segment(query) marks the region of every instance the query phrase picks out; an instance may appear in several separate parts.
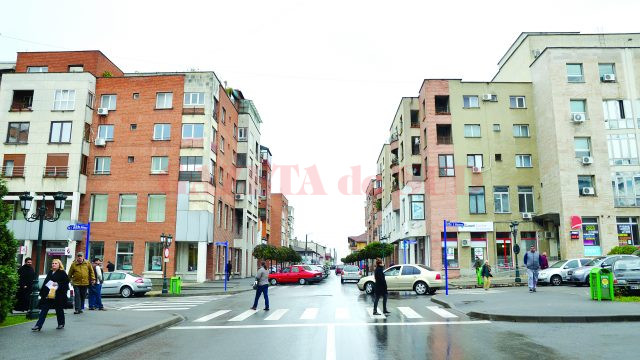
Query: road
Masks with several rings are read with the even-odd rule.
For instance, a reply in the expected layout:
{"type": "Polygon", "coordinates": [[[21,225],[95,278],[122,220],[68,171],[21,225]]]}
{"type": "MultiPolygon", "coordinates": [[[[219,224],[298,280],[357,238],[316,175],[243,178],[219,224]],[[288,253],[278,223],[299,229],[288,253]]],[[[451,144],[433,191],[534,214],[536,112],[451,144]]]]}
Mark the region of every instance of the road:
{"type": "MultiPolygon", "coordinates": [[[[280,285],[270,288],[270,311],[249,311],[254,294],[250,292],[229,296],[166,298],[106,299],[105,305],[115,310],[114,316],[124,316],[131,311],[158,311],[182,314],[186,321],[99,357],[103,359],[120,359],[127,358],[150,359],[187,357],[191,359],[385,359],[474,359],[479,358],[502,359],[578,359],[603,358],[592,350],[621,343],[627,346],[606,349],[606,357],[633,358],[637,355],[629,344],[635,343],[636,323],[598,324],[527,324],[492,322],[471,319],[455,310],[443,309],[430,301],[428,296],[418,296],[411,293],[391,294],[388,305],[392,312],[388,317],[371,315],[372,298],[361,293],[354,284],[341,284],[336,276],[330,275],[328,279],[317,285],[280,285]],[[582,349],[575,344],[588,344],[588,348],[582,349]]],[[[261,299],[259,310],[264,307],[261,299]]]]}

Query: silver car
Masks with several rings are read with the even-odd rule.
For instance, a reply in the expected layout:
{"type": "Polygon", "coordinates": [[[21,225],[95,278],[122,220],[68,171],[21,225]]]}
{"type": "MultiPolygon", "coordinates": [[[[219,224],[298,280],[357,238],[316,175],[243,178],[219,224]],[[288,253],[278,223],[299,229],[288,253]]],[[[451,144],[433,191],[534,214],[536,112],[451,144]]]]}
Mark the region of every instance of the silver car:
{"type": "Polygon", "coordinates": [[[550,284],[556,286],[560,285],[568,280],[568,272],[571,270],[576,269],[583,266],[587,264],[592,259],[586,258],[581,258],[579,259],[559,260],[546,269],[539,271],[538,283],[543,284],[550,284]]]}
{"type": "Polygon", "coordinates": [[[595,258],[584,266],[570,271],[568,273],[568,281],[578,286],[585,285],[589,286],[589,274],[594,267],[611,268],[614,262],[620,259],[635,259],[639,257],[632,255],[609,255],[611,256],[595,258]]]}
{"type": "Polygon", "coordinates": [[[361,278],[362,277],[362,273],[357,266],[351,265],[347,265],[342,269],[341,278],[341,283],[343,283],[347,281],[354,281],[358,282],[361,278]]]}
{"type": "Polygon", "coordinates": [[[116,271],[114,272],[108,272],[104,273],[104,280],[101,293],[103,295],[119,295],[126,298],[136,295],[143,295],[152,289],[152,285],[151,280],[138,275],[121,271],[116,271]]]}

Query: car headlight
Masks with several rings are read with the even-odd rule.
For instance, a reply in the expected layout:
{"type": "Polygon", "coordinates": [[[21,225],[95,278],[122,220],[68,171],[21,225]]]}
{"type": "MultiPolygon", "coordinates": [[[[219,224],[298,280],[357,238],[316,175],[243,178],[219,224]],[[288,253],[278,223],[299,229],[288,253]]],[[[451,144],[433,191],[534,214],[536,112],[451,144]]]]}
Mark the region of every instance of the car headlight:
{"type": "Polygon", "coordinates": [[[618,279],[620,280],[617,280],[617,284],[619,284],[623,285],[627,284],[627,280],[622,279],[618,279]]]}

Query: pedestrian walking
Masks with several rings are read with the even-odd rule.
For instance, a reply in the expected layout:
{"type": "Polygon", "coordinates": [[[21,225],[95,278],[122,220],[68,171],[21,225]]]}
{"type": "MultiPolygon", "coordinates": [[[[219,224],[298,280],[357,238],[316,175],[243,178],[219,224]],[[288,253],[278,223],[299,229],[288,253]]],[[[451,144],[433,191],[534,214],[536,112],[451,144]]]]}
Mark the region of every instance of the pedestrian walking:
{"type": "Polygon", "coordinates": [[[95,275],[93,269],[89,263],[89,262],[84,259],[84,254],[78,251],[76,260],[70,266],[68,275],[74,288],[74,314],[78,314],[83,312],[88,288],[91,285],[95,283],[95,275]]]}
{"type": "Polygon", "coordinates": [[[483,283],[483,287],[486,291],[489,290],[490,284],[490,279],[493,275],[491,273],[491,268],[487,259],[485,261],[481,268],[481,272],[483,283]]]}
{"type": "Polygon", "coordinates": [[[545,252],[543,252],[541,256],[541,262],[540,266],[543,270],[548,268],[549,266],[548,262],[547,253],[545,252]]]}
{"type": "Polygon", "coordinates": [[[226,280],[229,281],[232,268],[231,261],[228,261],[228,262],[225,267],[226,276],[226,280]]]}
{"type": "Polygon", "coordinates": [[[482,274],[483,263],[481,259],[477,256],[475,256],[475,258],[473,266],[475,270],[477,279],[477,284],[478,286],[483,285],[482,274]]]}
{"type": "Polygon", "coordinates": [[[536,292],[537,282],[538,278],[538,274],[542,260],[540,254],[536,250],[536,246],[532,245],[529,252],[525,253],[524,258],[524,262],[527,269],[528,281],[529,292],[536,292]]]}
{"type": "Polygon", "coordinates": [[[18,285],[18,289],[16,295],[16,300],[15,311],[29,311],[30,295],[31,291],[32,293],[33,282],[36,278],[36,274],[32,266],[32,259],[28,257],[24,260],[24,264],[18,269],[19,280],[18,285]]]}
{"type": "Polygon", "coordinates": [[[101,290],[104,278],[100,259],[94,257],[93,262],[93,269],[96,279],[94,284],[90,285],[89,290],[89,310],[94,310],[96,309],[104,311],[105,310],[101,300],[101,290]]]}
{"type": "Polygon", "coordinates": [[[107,263],[106,267],[108,272],[113,272],[115,270],[115,266],[111,261],[107,261],[107,263]]]}
{"type": "Polygon", "coordinates": [[[257,271],[256,280],[256,293],[253,305],[251,308],[252,310],[256,310],[260,296],[264,294],[265,307],[264,310],[267,311],[269,310],[269,306],[268,289],[269,285],[268,278],[269,274],[267,270],[266,262],[262,261],[261,264],[261,268],[257,271]]]}
{"type": "Polygon", "coordinates": [[[375,286],[374,291],[375,295],[374,300],[373,315],[380,315],[377,310],[377,307],[380,296],[384,297],[383,298],[383,313],[386,315],[391,313],[387,309],[387,300],[388,296],[387,289],[387,285],[384,273],[383,268],[382,260],[378,258],[376,261],[376,268],[374,274],[375,282],[375,286]]]}
{"type": "Polygon", "coordinates": [[[65,325],[64,307],[67,301],[67,292],[69,288],[69,278],[60,260],[55,258],[52,262],[51,270],[48,273],[40,290],[40,310],[39,318],[35,325],[31,330],[34,331],[40,331],[46,319],[47,314],[51,308],[55,308],[58,325],[56,329],[63,329],[65,325]]]}

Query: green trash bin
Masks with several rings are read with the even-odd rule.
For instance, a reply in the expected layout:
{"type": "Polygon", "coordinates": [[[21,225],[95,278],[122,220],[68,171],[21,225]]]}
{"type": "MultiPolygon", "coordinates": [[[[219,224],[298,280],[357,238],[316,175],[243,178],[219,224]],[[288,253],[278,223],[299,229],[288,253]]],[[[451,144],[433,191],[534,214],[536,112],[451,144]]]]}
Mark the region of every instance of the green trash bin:
{"type": "Polygon", "coordinates": [[[179,277],[171,277],[170,282],[170,293],[175,294],[181,294],[181,278],[179,277]]]}
{"type": "Polygon", "coordinates": [[[476,269],[477,281],[478,286],[482,286],[483,284],[483,279],[481,274],[482,270],[482,267],[479,267],[476,269]]]}
{"type": "Polygon", "coordinates": [[[589,275],[590,291],[592,299],[600,301],[603,300],[608,300],[612,301],[614,298],[613,275],[612,271],[604,268],[597,267],[592,269],[589,275]]]}

